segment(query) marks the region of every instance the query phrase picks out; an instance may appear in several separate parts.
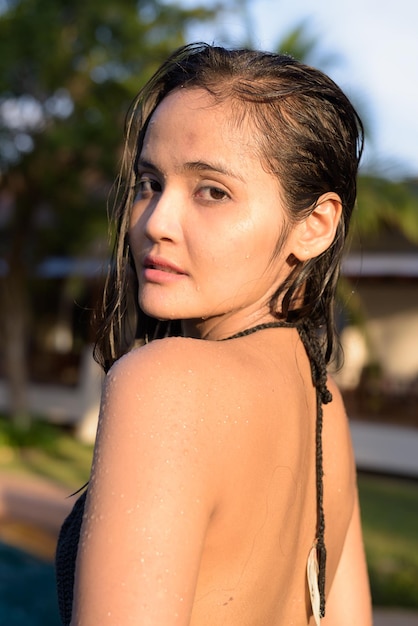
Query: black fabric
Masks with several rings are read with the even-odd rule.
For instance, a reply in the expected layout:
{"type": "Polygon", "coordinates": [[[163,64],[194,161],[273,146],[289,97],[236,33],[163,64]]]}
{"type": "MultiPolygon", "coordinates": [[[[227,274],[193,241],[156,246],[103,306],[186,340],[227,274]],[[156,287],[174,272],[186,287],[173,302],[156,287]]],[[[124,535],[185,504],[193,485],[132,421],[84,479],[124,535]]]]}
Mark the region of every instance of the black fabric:
{"type": "Polygon", "coordinates": [[[80,497],[76,501],[72,510],[64,522],[58,538],[55,562],[58,602],[60,615],[63,626],[69,626],[71,619],[75,570],[76,559],[83,515],[87,491],[84,491],[80,497]]]}

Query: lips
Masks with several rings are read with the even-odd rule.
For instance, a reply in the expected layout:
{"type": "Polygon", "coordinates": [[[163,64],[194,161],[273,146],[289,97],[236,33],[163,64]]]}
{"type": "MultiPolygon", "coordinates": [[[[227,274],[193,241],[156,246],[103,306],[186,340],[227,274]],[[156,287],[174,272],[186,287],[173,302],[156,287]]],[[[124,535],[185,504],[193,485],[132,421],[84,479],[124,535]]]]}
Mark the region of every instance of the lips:
{"type": "Polygon", "coordinates": [[[154,270],[160,272],[164,272],[170,274],[185,275],[185,272],[180,268],[174,264],[160,257],[145,256],[143,263],[144,270],[154,270]]]}

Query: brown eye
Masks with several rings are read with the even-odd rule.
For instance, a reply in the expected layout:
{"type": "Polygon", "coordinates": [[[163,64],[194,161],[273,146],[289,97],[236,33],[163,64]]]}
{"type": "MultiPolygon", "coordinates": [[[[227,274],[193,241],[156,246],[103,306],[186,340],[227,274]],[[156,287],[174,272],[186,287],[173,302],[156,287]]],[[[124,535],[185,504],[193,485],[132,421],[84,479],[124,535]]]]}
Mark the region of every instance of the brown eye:
{"type": "Polygon", "coordinates": [[[196,193],[196,197],[203,201],[210,202],[219,202],[224,201],[230,198],[229,194],[221,188],[213,186],[207,185],[199,188],[196,193]]]}
{"type": "Polygon", "coordinates": [[[211,188],[210,189],[210,195],[212,199],[217,200],[222,200],[226,198],[227,196],[226,192],[225,192],[221,189],[213,187],[211,188]]]}
{"type": "Polygon", "coordinates": [[[156,180],[151,178],[141,178],[137,183],[135,187],[137,192],[136,195],[138,199],[151,197],[155,193],[161,193],[161,187],[160,183],[156,180]]]}

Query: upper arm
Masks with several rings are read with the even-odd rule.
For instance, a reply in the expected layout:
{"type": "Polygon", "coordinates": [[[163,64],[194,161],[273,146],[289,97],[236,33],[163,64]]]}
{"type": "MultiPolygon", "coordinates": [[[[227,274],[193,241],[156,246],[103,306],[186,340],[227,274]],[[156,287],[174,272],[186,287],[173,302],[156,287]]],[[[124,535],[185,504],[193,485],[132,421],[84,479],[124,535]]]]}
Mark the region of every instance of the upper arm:
{"type": "Polygon", "coordinates": [[[99,624],[139,624],[143,626],[159,624],[188,624],[192,606],[201,553],[207,525],[215,503],[215,478],[210,463],[210,438],[202,415],[205,410],[204,391],[199,375],[182,364],[182,357],[169,341],[164,354],[158,354],[159,346],[141,354],[128,355],[112,369],[105,384],[98,435],[77,563],[73,623],[82,626],[99,624]]]}
{"type": "Polygon", "coordinates": [[[371,602],[366,562],[364,552],[358,498],[356,495],[354,507],[341,556],[326,604],[326,617],[320,622],[325,626],[333,626],[337,624],[341,626],[350,626],[354,624],[358,626],[371,626],[372,620],[371,602]]]}

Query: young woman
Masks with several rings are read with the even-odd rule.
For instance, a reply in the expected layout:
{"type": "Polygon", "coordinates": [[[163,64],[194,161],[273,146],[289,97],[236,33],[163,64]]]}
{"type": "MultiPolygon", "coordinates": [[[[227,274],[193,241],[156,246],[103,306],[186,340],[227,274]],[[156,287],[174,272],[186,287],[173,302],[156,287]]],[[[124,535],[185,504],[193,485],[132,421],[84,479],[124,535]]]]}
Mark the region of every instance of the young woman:
{"type": "Polygon", "coordinates": [[[362,125],[348,99],[327,76],[286,56],[194,44],[174,53],[139,94],[130,115],[123,178],[125,189],[118,211],[118,232],[113,269],[106,288],[102,335],[96,348],[107,372],[90,483],[62,530],[57,553],[58,589],[64,623],[80,626],[114,625],[169,626],[277,626],[318,624],[370,626],[371,611],[358,508],[354,462],[346,416],[339,393],[327,375],[326,364],[332,354],[334,297],[343,246],[356,195],[356,175],[362,147],[362,125]]]}

